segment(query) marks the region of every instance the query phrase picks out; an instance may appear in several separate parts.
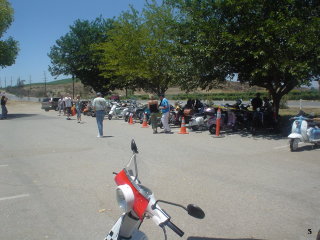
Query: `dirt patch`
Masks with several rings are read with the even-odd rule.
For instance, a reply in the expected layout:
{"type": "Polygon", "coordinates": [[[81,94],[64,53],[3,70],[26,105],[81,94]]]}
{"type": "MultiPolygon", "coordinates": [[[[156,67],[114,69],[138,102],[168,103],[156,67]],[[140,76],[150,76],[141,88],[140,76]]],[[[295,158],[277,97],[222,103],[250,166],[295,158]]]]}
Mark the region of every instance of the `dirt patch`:
{"type": "Polygon", "coordinates": [[[8,113],[8,114],[13,113],[24,113],[28,112],[28,113],[32,112],[32,113],[41,111],[41,103],[35,102],[14,101],[8,101],[7,105],[8,113]]]}

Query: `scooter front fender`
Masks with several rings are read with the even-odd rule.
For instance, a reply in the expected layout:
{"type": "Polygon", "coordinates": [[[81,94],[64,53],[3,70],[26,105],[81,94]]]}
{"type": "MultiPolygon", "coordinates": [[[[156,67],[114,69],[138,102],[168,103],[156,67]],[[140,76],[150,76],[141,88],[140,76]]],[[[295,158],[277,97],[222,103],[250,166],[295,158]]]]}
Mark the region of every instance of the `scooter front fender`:
{"type": "Polygon", "coordinates": [[[288,138],[293,139],[302,139],[303,138],[301,134],[295,133],[291,133],[288,137],[288,138]]]}

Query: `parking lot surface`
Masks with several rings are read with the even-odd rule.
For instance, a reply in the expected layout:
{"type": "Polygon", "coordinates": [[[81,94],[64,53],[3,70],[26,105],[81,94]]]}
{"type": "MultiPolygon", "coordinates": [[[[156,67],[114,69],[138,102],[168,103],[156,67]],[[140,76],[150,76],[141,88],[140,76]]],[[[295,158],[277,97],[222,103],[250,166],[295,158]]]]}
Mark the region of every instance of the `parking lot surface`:
{"type": "MultiPolygon", "coordinates": [[[[300,151],[293,153],[289,151],[288,140],[274,135],[262,135],[254,136],[244,133],[227,134],[220,138],[212,137],[208,131],[194,132],[184,135],[177,134],[179,128],[173,128],[173,134],[152,134],[151,128],[141,128],[140,124],[129,125],[122,120],[104,120],[104,138],[97,138],[97,129],[95,118],[84,116],[81,125],[75,120],[69,120],[53,111],[46,112],[40,109],[40,103],[19,103],[8,106],[9,120],[0,121],[0,227],[0,239],[24,239],[28,240],[53,239],[102,239],[120,215],[115,196],[115,185],[112,172],[118,172],[131,158],[130,141],[134,137],[139,149],[138,160],[142,183],[152,189],[156,198],[184,204],[193,203],[202,207],[207,215],[204,220],[198,220],[190,217],[180,209],[171,206],[161,205],[171,216],[174,223],[186,232],[182,239],[196,240],[243,240],[247,239],[294,240],[315,240],[316,234],[320,227],[320,149],[314,149],[309,145],[300,145],[300,151]]],[[[146,219],[141,228],[150,239],[164,239],[162,230],[146,219]]],[[[168,239],[181,239],[168,229],[168,239]]]]}

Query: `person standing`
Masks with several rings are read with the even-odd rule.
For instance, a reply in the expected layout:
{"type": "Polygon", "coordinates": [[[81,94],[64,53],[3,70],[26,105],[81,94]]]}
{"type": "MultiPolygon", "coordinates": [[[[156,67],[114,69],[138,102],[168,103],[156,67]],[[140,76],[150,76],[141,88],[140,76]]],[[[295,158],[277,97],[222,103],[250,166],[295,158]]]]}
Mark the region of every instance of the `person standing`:
{"type": "Polygon", "coordinates": [[[80,123],[81,121],[81,112],[80,99],[80,95],[77,95],[76,99],[74,101],[76,110],[77,118],[77,122],[80,123]]]}
{"type": "Polygon", "coordinates": [[[254,111],[258,110],[257,109],[262,107],[263,106],[263,102],[260,96],[262,95],[259,93],[257,93],[255,99],[254,97],[251,101],[251,103],[253,110],[254,111]]]}
{"type": "Polygon", "coordinates": [[[97,96],[93,101],[93,108],[96,114],[96,118],[98,129],[98,133],[97,137],[100,138],[104,137],[103,136],[103,122],[105,115],[105,111],[107,104],[106,100],[102,97],[102,94],[98,92],[96,95],[97,96]]]}
{"type": "Polygon", "coordinates": [[[6,104],[8,99],[4,94],[1,98],[1,108],[2,110],[1,119],[7,119],[7,115],[8,111],[7,112],[6,104]]]}
{"type": "Polygon", "coordinates": [[[64,99],[66,111],[67,116],[67,120],[70,120],[71,109],[72,105],[72,100],[70,96],[68,94],[64,99]]]}
{"type": "Polygon", "coordinates": [[[162,115],[162,116],[161,120],[164,127],[164,133],[170,133],[171,131],[169,124],[169,120],[170,106],[168,101],[165,97],[164,94],[160,94],[159,96],[160,100],[161,100],[159,109],[161,109],[162,115]]]}
{"type": "Polygon", "coordinates": [[[157,119],[159,111],[158,106],[158,101],[156,100],[155,99],[153,95],[151,97],[150,95],[150,100],[148,102],[148,107],[150,111],[150,118],[153,131],[153,134],[156,134],[157,132],[157,119]]]}
{"type": "Polygon", "coordinates": [[[63,102],[63,97],[62,95],[58,101],[58,115],[59,117],[61,115],[61,111],[63,111],[63,107],[64,101],[63,102]]]}

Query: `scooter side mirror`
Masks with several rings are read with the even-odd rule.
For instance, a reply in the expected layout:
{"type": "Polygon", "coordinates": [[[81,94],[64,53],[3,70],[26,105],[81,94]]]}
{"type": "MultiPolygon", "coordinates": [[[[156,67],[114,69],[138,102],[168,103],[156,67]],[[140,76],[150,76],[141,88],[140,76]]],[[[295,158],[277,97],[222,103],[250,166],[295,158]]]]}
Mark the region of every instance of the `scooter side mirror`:
{"type": "Polygon", "coordinates": [[[199,207],[193,204],[189,204],[187,207],[187,211],[189,215],[199,219],[203,219],[205,216],[205,214],[203,210],[199,207]]]}
{"type": "Polygon", "coordinates": [[[131,144],[131,149],[134,153],[138,153],[138,150],[135,142],[134,139],[132,139],[131,144]]]}

